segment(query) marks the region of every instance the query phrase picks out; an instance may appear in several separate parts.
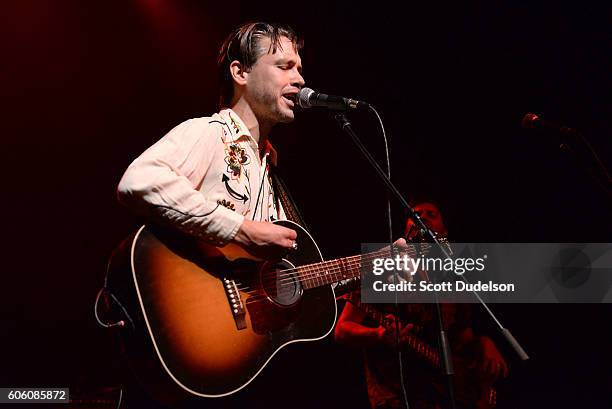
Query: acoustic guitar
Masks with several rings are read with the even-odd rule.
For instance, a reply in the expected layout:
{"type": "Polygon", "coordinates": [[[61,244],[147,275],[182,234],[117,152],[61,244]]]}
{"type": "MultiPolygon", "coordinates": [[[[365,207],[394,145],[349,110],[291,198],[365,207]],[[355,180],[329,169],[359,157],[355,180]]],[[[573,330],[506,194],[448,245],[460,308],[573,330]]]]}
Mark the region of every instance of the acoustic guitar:
{"type": "Polygon", "coordinates": [[[110,260],[107,290],[120,306],[119,310],[127,323],[122,332],[123,344],[137,375],[154,386],[156,395],[173,394],[177,389],[190,396],[217,398],[234,394],[252,382],[278,352],[291,343],[320,340],[329,334],[335,325],[337,313],[336,298],[332,284],[345,280],[359,280],[361,267],[371,259],[390,256],[391,248],[364,255],[324,261],[317,245],[308,232],[294,222],[283,220],[275,223],[297,231],[297,251],[292,251],[276,263],[257,260],[240,248],[229,245],[219,248],[199,242],[190,236],[151,225],[144,226],[117,249],[110,260]]]}

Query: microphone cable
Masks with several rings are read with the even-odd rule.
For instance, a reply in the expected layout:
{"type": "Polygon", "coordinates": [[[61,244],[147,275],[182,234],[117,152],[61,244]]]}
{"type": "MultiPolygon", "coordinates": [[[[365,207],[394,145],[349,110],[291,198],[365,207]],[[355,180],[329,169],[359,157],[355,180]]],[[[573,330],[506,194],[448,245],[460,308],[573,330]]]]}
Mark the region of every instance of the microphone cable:
{"type": "MultiPolygon", "coordinates": [[[[410,409],[408,401],[407,393],[404,376],[403,361],[403,355],[400,346],[400,311],[397,292],[395,292],[395,302],[394,306],[395,312],[395,321],[396,345],[398,352],[398,358],[400,381],[402,391],[402,395],[406,409],[410,409]]],[[[391,180],[391,169],[388,142],[384,124],[377,110],[370,104],[366,105],[377,117],[382,133],[384,143],[386,164],[387,168],[387,177],[391,180]]],[[[389,237],[389,244],[393,255],[393,231],[392,224],[391,201],[388,191],[387,193],[387,210],[386,208],[389,237]]],[[[394,279],[399,279],[397,272],[394,279]]]]}

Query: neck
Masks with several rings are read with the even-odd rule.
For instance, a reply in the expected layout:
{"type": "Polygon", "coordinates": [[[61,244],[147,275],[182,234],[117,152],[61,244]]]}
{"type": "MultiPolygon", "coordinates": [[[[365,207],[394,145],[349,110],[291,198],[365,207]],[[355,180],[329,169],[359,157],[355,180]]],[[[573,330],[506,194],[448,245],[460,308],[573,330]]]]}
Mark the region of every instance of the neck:
{"type": "Polygon", "coordinates": [[[268,138],[268,136],[273,126],[271,122],[258,117],[248,103],[244,98],[240,98],[230,107],[240,118],[247,127],[251,135],[260,146],[262,146],[268,138]]]}

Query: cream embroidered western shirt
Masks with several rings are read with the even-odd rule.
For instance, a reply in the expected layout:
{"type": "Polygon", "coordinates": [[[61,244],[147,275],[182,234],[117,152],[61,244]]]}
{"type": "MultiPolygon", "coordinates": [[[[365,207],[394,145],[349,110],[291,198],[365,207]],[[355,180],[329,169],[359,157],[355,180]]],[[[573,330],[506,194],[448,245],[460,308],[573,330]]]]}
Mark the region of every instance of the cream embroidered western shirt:
{"type": "Polygon", "coordinates": [[[275,162],[277,154],[268,142],[261,147],[235,112],[230,109],[225,109],[211,117],[190,119],[177,126],[133,161],[124,174],[118,186],[118,197],[121,202],[139,213],[158,222],[171,225],[185,232],[204,239],[218,246],[224,245],[236,235],[244,218],[260,221],[269,221],[286,218],[282,209],[275,200],[268,173],[268,161],[275,162]]]}

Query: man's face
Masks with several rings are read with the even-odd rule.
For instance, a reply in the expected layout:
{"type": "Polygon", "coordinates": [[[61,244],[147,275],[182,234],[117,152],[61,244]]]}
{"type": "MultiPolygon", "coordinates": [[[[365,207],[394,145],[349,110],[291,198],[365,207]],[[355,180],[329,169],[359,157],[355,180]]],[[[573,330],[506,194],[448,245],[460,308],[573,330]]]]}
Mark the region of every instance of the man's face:
{"type": "MultiPolygon", "coordinates": [[[[413,207],[415,211],[427,226],[436,233],[441,236],[446,236],[447,234],[440,211],[436,206],[430,203],[420,203],[413,207]]],[[[406,227],[406,235],[411,239],[415,238],[419,233],[412,219],[408,219],[406,227]]]]}
{"type": "MultiPolygon", "coordinates": [[[[291,122],[294,118],[295,98],[298,91],[304,86],[305,82],[301,75],[302,68],[300,57],[290,40],[285,37],[281,37],[281,45],[274,54],[266,53],[260,56],[249,72],[247,79],[245,96],[251,107],[258,118],[273,123],[282,123],[291,122]]],[[[259,46],[268,51],[271,39],[263,38],[259,46]]]]}

